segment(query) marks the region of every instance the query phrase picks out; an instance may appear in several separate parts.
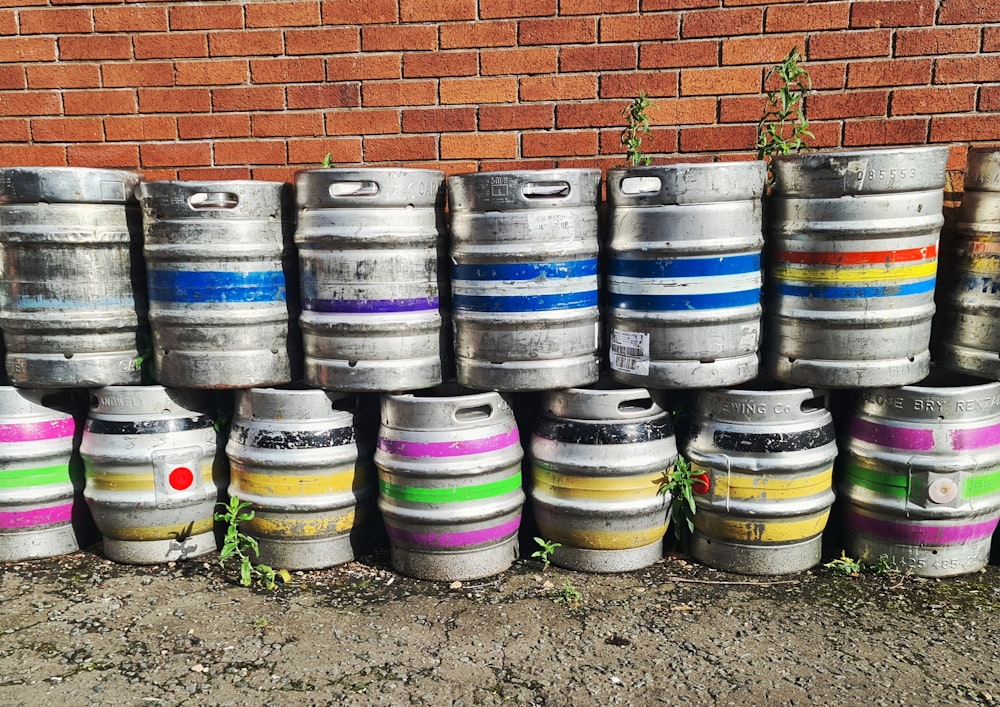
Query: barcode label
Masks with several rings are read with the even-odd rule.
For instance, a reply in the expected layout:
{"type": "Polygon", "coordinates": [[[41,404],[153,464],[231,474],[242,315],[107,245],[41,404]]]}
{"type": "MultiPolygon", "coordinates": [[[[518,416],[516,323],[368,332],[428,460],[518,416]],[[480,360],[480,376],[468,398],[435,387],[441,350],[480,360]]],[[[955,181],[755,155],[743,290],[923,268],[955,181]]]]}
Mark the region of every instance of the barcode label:
{"type": "Polygon", "coordinates": [[[614,329],[612,333],[610,348],[610,363],[612,370],[639,375],[649,375],[649,332],[639,332],[625,331],[614,329]]]}

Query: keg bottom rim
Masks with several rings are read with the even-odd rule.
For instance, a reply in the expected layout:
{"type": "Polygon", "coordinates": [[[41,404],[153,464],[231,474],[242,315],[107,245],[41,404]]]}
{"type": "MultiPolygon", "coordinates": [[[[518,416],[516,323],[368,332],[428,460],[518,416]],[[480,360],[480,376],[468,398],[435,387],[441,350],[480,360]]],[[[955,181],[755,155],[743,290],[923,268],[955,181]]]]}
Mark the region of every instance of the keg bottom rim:
{"type": "Polygon", "coordinates": [[[356,549],[350,533],[332,538],[312,539],[292,539],[282,540],[257,538],[259,547],[259,561],[267,565],[294,571],[327,569],[354,561],[363,548],[356,549]]]}
{"type": "Polygon", "coordinates": [[[553,552],[551,560],[552,564],[563,568],[577,571],[602,574],[635,571],[643,569],[653,564],[663,556],[663,543],[662,539],[645,546],[614,550],[599,550],[562,545],[553,552]]]}
{"type": "Polygon", "coordinates": [[[882,555],[887,555],[891,564],[901,571],[908,572],[916,576],[934,578],[955,576],[974,573],[987,566],[990,556],[992,536],[959,545],[916,545],[894,542],[865,533],[845,528],[847,553],[870,565],[875,565],[882,555]],[[956,559],[955,554],[962,554],[956,559]]]}
{"type": "Polygon", "coordinates": [[[173,538],[141,541],[125,540],[103,537],[102,550],[105,557],[114,562],[125,564],[157,564],[196,558],[217,551],[217,545],[213,531],[188,536],[182,543],[173,538]]]}
{"type": "Polygon", "coordinates": [[[528,392],[563,389],[587,386],[596,383],[600,377],[598,356],[589,354],[581,357],[561,359],[526,361],[511,361],[493,363],[465,358],[456,358],[456,380],[461,385],[480,390],[492,390],[504,392],[528,392]]]}
{"type": "Polygon", "coordinates": [[[847,388],[851,389],[892,387],[915,384],[927,377],[930,372],[930,354],[927,349],[911,357],[871,360],[794,359],[771,352],[764,353],[764,372],[780,382],[791,385],[821,388],[847,388]]]}
{"type": "Polygon", "coordinates": [[[460,551],[438,552],[425,552],[402,547],[390,542],[390,555],[392,568],[400,574],[418,579],[437,581],[467,581],[481,579],[499,574],[509,569],[517,558],[519,549],[517,535],[489,547],[460,551]]]}
{"type": "Polygon", "coordinates": [[[81,549],[77,535],[72,525],[67,524],[48,528],[0,534],[0,562],[15,562],[32,559],[40,559],[70,554],[81,549]]]}
{"type": "Polygon", "coordinates": [[[690,554],[693,559],[715,569],[745,575],[783,575],[803,572],[817,565],[822,558],[822,535],[797,542],[778,545],[751,545],[747,543],[735,543],[724,540],[708,537],[695,530],[691,539],[690,554]]]}
{"type": "Polygon", "coordinates": [[[1000,353],[995,351],[981,350],[949,343],[938,343],[934,350],[934,364],[948,370],[984,378],[992,381],[1000,379],[1000,353]]]}
{"type": "Polygon", "coordinates": [[[758,376],[759,366],[759,357],[757,352],[742,356],[717,359],[711,362],[704,362],[693,360],[649,361],[649,373],[644,375],[612,370],[611,375],[612,379],[621,383],[648,388],[697,389],[720,387],[731,387],[752,381],[758,376]]]}

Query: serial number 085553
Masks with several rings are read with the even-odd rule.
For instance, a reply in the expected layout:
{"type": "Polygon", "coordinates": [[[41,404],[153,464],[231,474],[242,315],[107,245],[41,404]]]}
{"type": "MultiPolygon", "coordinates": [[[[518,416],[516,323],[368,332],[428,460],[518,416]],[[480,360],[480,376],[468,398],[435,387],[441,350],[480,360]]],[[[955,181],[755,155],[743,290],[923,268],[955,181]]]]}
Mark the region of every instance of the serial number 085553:
{"type": "Polygon", "coordinates": [[[915,178],[917,174],[917,168],[913,168],[857,170],[856,174],[856,178],[858,182],[877,180],[890,180],[911,178],[915,178]]]}

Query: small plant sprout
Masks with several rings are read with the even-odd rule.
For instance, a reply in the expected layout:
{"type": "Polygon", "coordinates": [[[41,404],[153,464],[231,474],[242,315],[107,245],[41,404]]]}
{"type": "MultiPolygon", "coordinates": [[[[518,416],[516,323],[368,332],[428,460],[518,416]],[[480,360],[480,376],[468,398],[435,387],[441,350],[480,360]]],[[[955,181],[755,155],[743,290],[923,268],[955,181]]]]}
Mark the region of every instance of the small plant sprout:
{"type": "Polygon", "coordinates": [[[328,169],[332,168],[336,166],[332,160],[332,152],[328,152],[324,157],[321,163],[321,167],[324,169],[328,169]]]}
{"type": "Polygon", "coordinates": [[[620,145],[626,149],[626,167],[647,166],[651,164],[652,158],[641,151],[643,137],[647,135],[651,141],[653,137],[650,126],[650,119],[646,111],[656,106],[644,92],[640,91],[639,95],[623,110],[622,115],[627,125],[621,132],[620,145]]]}
{"type": "Polygon", "coordinates": [[[583,596],[567,579],[562,587],[557,593],[553,600],[556,604],[565,604],[572,608],[576,607],[582,602],[583,596]]]}
{"type": "Polygon", "coordinates": [[[693,469],[682,456],[678,456],[673,467],[663,477],[659,490],[660,495],[671,494],[669,516],[679,548],[686,550],[694,529],[694,518],[697,510],[694,495],[696,486],[707,490],[708,478],[704,473],[693,469]]]}
{"type": "Polygon", "coordinates": [[[832,570],[836,574],[847,576],[859,576],[865,569],[865,565],[861,560],[857,560],[846,556],[846,552],[842,550],[841,556],[823,565],[823,566],[832,570]]]}
{"type": "Polygon", "coordinates": [[[786,155],[806,149],[805,139],[815,137],[809,130],[809,123],[805,116],[804,99],[812,87],[810,75],[799,63],[803,57],[794,46],[783,60],[770,68],[765,76],[765,84],[773,77],[777,76],[779,84],[777,89],[766,93],[767,105],[758,126],[757,159],[769,159],[775,155],[786,155]]]}
{"type": "Polygon", "coordinates": [[[533,539],[541,548],[532,553],[531,557],[541,559],[543,566],[543,572],[549,568],[551,562],[551,558],[555,550],[563,545],[560,543],[546,540],[537,536],[533,539]]]}
{"type": "Polygon", "coordinates": [[[214,519],[227,524],[223,544],[219,557],[219,564],[225,569],[227,560],[232,557],[239,559],[239,582],[241,586],[248,587],[255,583],[269,590],[277,589],[279,577],[283,582],[288,582],[291,578],[287,570],[275,570],[269,566],[261,564],[254,564],[251,558],[251,552],[255,558],[260,554],[257,540],[241,532],[240,523],[254,519],[254,513],[249,502],[241,502],[238,497],[232,496],[228,504],[218,503],[223,511],[214,513],[214,519]]]}
{"type": "Polygon", "coordinates": [[[880,555],[874,568],[875,574],[882,575],[893,575],[899,572],[887,554],[880,555]]]}

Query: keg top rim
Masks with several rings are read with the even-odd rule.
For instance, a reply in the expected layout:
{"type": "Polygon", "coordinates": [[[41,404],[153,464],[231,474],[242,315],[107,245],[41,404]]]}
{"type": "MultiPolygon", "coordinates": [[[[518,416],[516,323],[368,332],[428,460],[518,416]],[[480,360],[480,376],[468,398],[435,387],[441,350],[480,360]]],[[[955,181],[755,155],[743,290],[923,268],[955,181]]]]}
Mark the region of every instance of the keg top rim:
{"type": "Polygon", "coordinates": [[[614,168],[607,171],[607,175],[630,175],[634,174],[640,176],[648,174],[652,175],[663,171],[682,170],[696,170],[701,169],[708,170],[713,169],[717,170],[723,167],[738,169],[757,169],[766,164],[763,160],[749,159],[748,160],[697,162],[678,162],[653,165],[614,168]]]}
{"type": "Polygon", "coordinates": [[[515,176],[525,178],[536,179],[553,175],[563,175],[568,174],[585,176],[602,174],[599,168],[551,168],[545,169],[506,170],[458,173],[450,176],[448,181],[471,178],[487,178],[501,176],[515,176]]]}
{"type": "Polygon", "coordinates": [[[774,161],[782,163],[798,163],[825,158],[859,158],[875,156],[900,154],[909,155],[921,152],[936,153],[949,152],[952,145],[944,144],[942,145],[911,145],[870,148],[854,148],[850,149],[838,148],[826,148],[812,149],[806,152],[784,155],[774,155],[774,161]]]}
{"type": "Polygon", "coordinates": [[[247,185],[278,186],[282,187],[289,184],[286,182],[271,180],[233,179],[224,179],[222,180],[144,180],[141,185],[157,185],[157,184],[198,188],[224,186],[229,185],[247,185]]]}

